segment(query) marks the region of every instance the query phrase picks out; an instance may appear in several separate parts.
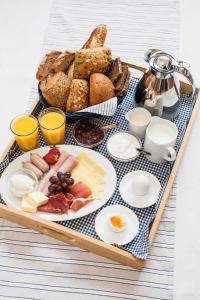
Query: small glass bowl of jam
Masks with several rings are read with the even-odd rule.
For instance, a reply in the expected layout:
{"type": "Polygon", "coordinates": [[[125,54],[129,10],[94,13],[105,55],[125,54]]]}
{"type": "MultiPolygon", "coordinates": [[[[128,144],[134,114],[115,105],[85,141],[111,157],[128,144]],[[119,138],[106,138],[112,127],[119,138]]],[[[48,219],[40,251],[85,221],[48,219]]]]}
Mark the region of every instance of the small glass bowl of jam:
{"type": "Polygon", "coordinates": [[[84,118],[75,123],[73,127],[72,134],[75,142],[80,146],[91,148],[97,147],[99,145],[105,140],[106,135],[105,130],[101,128],[103,124],[100,120],[93,118],[84,118]]]}

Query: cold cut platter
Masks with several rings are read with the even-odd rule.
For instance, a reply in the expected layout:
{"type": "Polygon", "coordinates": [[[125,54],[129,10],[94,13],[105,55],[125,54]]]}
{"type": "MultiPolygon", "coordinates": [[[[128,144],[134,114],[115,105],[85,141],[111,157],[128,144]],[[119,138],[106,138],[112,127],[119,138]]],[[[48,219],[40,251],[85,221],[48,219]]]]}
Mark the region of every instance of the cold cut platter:
{"type": "MultiPolygon", "coordinates": [[[[112,164],[102,155],[95,151],[72,145],[59,145],[60,157],[57,162],[53,165],[41,176],[38,174],[36,193],[42,192],[41,194],[46,195],[46,203],[38,207],[34,213],[37,216],[47,220],[56,221],[61,221],[79,218],[87,215],[95,211],[104,205],[110,198],[115,190],[117,178],[115,170],[112,164]],[[68,190],[55,192],[56,185],[51,183],[56,177],[60,171],[60,175],[70,173],[73,183],[68,190]],[[67,206],[62,207],[56,206],[57,200],[62,201],[62,197],[65,197],[64,201],[68,201],[67,206]],[[54,191],[51,190],[53,185],[54,191]],[[59,200],[55,198],[59,196],[59,200]],[[51,197],[49,195],[51,191],[51,197]],[[50,203],[48,199],[51,199],[50,203]],[[62,195],[60,200],[60,195],[62,195]],[[70,195],[72,195],[72,200],[70,195]]],[[[18,210],[23,210],[22,199],[11,190],[9,180],[13,182],[15,177],[20,175],[15,173],[23,167],[27,167],[27,171],[31,171],[31,164],[30,160],[36,159],[36,156],[43,157],[49,153],[50,147],[46,146],[26,153],[20,156],[16,159],[7,167],[2,176],[0,182],[0,188],[2,196],[6,204],[18,210]]],[[[64,177],[61,181],[65,181],[64,177]]],[[[25,185],[29,185],[27,181],[25,185]]]]}

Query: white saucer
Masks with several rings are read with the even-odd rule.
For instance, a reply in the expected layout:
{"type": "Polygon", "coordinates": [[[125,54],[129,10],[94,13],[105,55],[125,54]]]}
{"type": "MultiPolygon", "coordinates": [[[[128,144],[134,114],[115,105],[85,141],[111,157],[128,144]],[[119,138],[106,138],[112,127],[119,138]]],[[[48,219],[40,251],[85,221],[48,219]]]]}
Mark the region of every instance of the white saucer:
{"type": "Polygon", "coordinates": [[[128,204],[133,207],[138,208],[143,208],[148,207],[154,204],[158,199],[159,193],[161,189],[161,185],[159,181],[154,175],[150,173],[145,171],[137,170],[138,171],[133,171],[125,175],[122,179],[119,188],[120,194],[123,200],[128,204]],[[132,190],[131,188],[131,184],[134,177],[140,174],[141,174],[148,177],[150,184],[149,190],[148,193],[142,196],[134,195],[132,190]]]}
{"type": "Polygon", "coordinates": [[[96,232],[100,239],[107,243],[112,244],[124,245],[127,244],[133,240],[137,234],[139,227],[139,222],[137,217],[135,213],[130,209],[124,206],[120,205],[110,205],[101,210],[96,217],[95,224],[95,228],[96,232]],[[114,232],[111,228],[108,221],[110,216],[115,214],[117,215],[121,215],[124,219],[126,223],[126,225],[125,229],[121,232],[114,232]]]}

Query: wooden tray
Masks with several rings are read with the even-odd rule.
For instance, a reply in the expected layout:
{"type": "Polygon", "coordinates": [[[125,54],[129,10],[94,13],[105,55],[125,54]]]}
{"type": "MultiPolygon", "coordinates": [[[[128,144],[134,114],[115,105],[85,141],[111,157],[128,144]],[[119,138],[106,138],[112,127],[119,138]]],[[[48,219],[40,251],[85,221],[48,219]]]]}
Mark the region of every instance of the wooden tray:
{"type": "MultiPolygon", "coordinates": [[[[24,212],[11,208],[6,205],[0,204],[0,217],[16,223],[30,228],[59,240],[90,251],[99,255],[129,266],[139,269],[143,268],[146,260],[139,259],[131,254],[114,246],[110,245],[91,237],[85,235],[81,233],[50,221],[46,221],[24,212]]],[[[196,101],[190,118],[188,121],[187,127],[179,150],[169,178],[167,183],[156,215],[153,221],[152,221],[149,233],[149,237],[150,247],[153,241],[166,204],[176,175],[186,147],[200,104],[200,97],[199,90],[196,88],[195,93],[196,101]]],[[[13,139],[6,148],[0,159],[1,162],[15,145],[15,140],[13,139]]],[[[191,93],[191,86],[183,82],[180,82],[182,93],[187,94],[191,93]]],[[[142,67],[127,63],[130,67],[145,73],[146,69],[142,67]]],[[[38,104],[38,99],[33,105],[29,112],[30,114],[34,112],[38,104]]]]}

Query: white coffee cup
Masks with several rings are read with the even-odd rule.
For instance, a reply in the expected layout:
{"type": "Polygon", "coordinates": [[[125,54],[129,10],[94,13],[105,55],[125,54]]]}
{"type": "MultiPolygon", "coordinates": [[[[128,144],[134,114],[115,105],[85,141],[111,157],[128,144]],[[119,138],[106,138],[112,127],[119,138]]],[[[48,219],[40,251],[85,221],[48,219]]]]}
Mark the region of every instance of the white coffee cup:
{"type": "Polygon", "coordinates": [[[176,152],[174,148],[174,147],[178,133],[178,129],[175,123],[172,122],[168,120],[155,116],[156,117],[152,117],[151,122],[148,126],[146,132],[146,134],[144,144],[144,150],[150,153],[150,155],[146,155],[147,159],[153,162],[158,163],[163,163],[167,161],[174,161],[176,158],[176,152]]]}
{"type": "Polygon", "coordinates": [[[126,119],[129,123],[129,131],[133,133],[135,135],[142,139],[145,137],[146,130],[151,120],[151,115],[149,111],[144,108],[140,107],[139,107],[129,110],[125,117],[126,119]]]}

